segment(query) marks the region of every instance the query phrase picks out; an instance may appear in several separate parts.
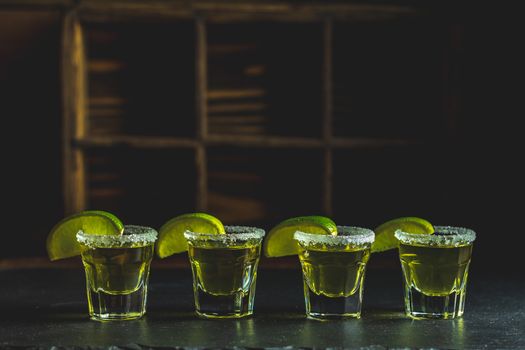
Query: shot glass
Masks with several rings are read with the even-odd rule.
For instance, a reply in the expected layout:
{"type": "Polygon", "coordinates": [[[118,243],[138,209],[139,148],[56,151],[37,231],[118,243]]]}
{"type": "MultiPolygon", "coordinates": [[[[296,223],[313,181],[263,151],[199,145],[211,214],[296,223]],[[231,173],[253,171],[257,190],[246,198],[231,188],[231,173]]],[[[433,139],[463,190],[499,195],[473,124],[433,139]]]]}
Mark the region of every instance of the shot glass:
{"type": "Polygon", "coordinates": [[[351,317],[360,318],[364,286],[364,280],[366,265],[370,256],[370,248],[375,238],[374,232],[368,229],[348,226],[338,226],[338,236],[306,233],[298,231],[294,233],[294,238],[299,244],[299,259],[302,267],[306,313],[308,318],[316,319],[347,318],[351,317]]]}
{"type": "Polygon", "coordinates": [[[184,235],[188,242],[188,254],[192,269],[195,307],[197,315],[207,318],[240,318],[253,314],[253,309],[256,285],[257,269],[260,256],[261,244],[265,231],[254,227],[232,226],[225,226],[226,234],[212,234],[186,231],[184,235]]]}
{"type": "Polygon", "coordinates": [[[474,240],[476,236],[475,232],[469,229],[457,227],[435,226],[435,234],[413,234],[397,230],[394,235],[399,241],[399,253],[404,279],[404,297],[405,309],[407,316],[417,319],[451,319],[462,316],[464,312],[468,274],[474,240]]]}
{"type": "Polygon", "coordinates": [[[90,318],[97,321],[130,320],[139,318],[146,313],[147,290],[150,265],[154,252],[154,243],[157,238],[157,233],[153,228],[129,225],[125,227],[122,235],[100,235],[81,232],[77,233],[77,240],[80,244],[82,261],[85,269],[87,297],[90,318]]]}

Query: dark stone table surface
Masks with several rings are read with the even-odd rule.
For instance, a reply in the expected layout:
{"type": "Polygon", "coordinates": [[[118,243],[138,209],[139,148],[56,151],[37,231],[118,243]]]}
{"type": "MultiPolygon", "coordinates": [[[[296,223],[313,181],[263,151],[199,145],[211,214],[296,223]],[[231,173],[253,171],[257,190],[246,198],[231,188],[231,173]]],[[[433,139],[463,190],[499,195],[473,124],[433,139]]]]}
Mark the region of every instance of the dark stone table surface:
{"type": "Polygon", "coordinates": [[[427,348],[448,349],[525,349],[525,280],[521,277],[473,270],[470,277],[465,315],[461,319],[413,321],[405,317],[402,311],[402,283],[399,269],[369,269],[366,276],[364,302],[362,318],[322,322],[305,319],[300,269],[260,269],[259,273],[254,317],[238,320],[205,320],[194,317],[190,270],[184,269],[154,269],[151,276],[148,303],[148,313],[142,320],[112,323],[101,323],[88,320],[83,271],[79,268],[65,269],[18,269],[0,270],[0,347],[17,349],[25,347],[40,348],[125,348],[134,349],[157,348],[314,348],[341,347],[355,349],[427,348]]]}

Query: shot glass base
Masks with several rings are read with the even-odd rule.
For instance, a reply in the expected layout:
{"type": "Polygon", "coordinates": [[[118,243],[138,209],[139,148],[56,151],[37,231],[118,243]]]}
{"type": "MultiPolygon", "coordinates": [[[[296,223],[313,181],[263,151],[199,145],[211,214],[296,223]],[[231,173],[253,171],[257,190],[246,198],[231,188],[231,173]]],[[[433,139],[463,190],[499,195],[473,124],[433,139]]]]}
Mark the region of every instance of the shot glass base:
{"type": "Polygon", "coordinates": [[[221,314],[203,313],[199,311],[195,311],[196,315],[201,318],[210,319],[231,319],[244,318],[252,315],[254,313],[252,312],[241,314],[221,314]]]}
{"type": "Polygon", "coordinates": [[[133,320],[141,318],[145,313],[145,304],[147,292],[145,288],[141,288],[133,293],[119,295],[106,293],[101,291],[95,292],[88,290],[88,295],[89,313],[90,319],[98,321],[116,321],[133,320]]]}
{"type": "Polygon", "coordinates": [[[361,314],[359,313],[335,314],[326,314],[312,313],[308,313],[307,316],[308,319],[320,321],[328,320],[349,319],[351,318],[358,319],[361,317],[361,314]]]}
{"type": "Polygon", "coordinates": [[[410,287],[405,292],[405,307],[406,315],[414,319],[454,319],[462,316],[464,311],[465,292],[454,292],[445,296],[435,296],[427,295],[419,291],[415,287],[410,287]]]}
{"type": "Polygon", "coordinates": [[[125,314],[94,314],[90,315],[90,319],[96,321],[104,322],[115,321],[126,321],[139,319],[146,313],[129,313],[125,314]]]}
{"type": "Polygon", "coordinates": [[[196,313],[199,317],[206,318],[241,318],[249,316],[253,314],[253,301],[254,293],[239,292],[229,295],[214,295],[206,292],[198,288],[195,294],[196,313]]]}
{"type": "Polygon", "coordinates": [[[329,297],[322,295],[315,294],[305,285],[305,292],[306,314],[309,319],[321,320],[353,318],[360,318],[361,314],[361,293],[358,291],[353,295],[346,297],[329,297]]]}

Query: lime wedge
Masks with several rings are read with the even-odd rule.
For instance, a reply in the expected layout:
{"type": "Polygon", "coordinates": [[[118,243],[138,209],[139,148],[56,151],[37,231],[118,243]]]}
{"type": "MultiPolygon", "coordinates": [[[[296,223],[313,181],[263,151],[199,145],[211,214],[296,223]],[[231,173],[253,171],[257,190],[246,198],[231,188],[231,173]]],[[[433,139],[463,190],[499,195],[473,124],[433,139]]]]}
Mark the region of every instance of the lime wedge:
{"type": "Polygon", "coordinates": [[[431,223],[424,219],[416,217],[402,217],[390,220],[380,225],[374,230],[376,237],[371,249],[372,252],[379,252],[393,249],[398,247],[398,241],[394,235],[395,231],[399,229],[409,233],[424,234],[430,234],[434,233],[434,228],[431,223]]]}
{"type": "Polygon", "coordinates": [[[88,233],[103,235],[118,235],[122,233],[124,225],[115,215],[104,211],[84,211],[65,218],[55,225],[47,236],[46,246],[48,255],[51,261],[75,256],[80,254],[80,246],[77,241],[76,234],[81,230],[88,233]]]}
{"type": "Polygon", "coordinates": [[[294,255],[298,253],[297,245],[293,238],[293,234],[297,231],[300,231],[308,233],[337,235],[337,228],[335,223],[329,218],[321,216],[302,216],[288,219],[280,223],[269,232],[264,242],[263,250],[266,257],[279,257],[283,256],[294,255]]]}
{"type": "Polygon", "coordinates": [[[186,230],[194,232],[216,234],[225,234],[225,230],[223,225],[220,220],[206,213],[191,213],[189,214],[185,214],[172,218],[161,227],[159,231],[159,237],[156,246],[156,253],[160,258],[164,258],[174,254],[186,251],[188,248],[187,241],[183,235],[186,230]]]}

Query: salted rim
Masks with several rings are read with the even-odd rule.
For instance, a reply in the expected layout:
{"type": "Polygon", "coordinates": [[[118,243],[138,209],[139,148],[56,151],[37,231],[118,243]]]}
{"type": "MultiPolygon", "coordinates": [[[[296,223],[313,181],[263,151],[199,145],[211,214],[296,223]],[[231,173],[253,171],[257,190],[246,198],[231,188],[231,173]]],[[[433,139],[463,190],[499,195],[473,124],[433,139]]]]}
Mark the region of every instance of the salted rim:
{"type": "Polygon", "coordinates": [[[375,234],[372,230],[365,228],[350,226],[337,226],[338,236],[331,235],[307,233],[300,231],[296,231],[294,234],[294,239],[304,246],[318,245],[320,244],[330,246],[343,246],[352,245],[358,247],[373,243],[375,239],[375,234]]]}
{"type": "Polygon", "coordinates": [[[218,242],[226,244],[237,243],[243,243],[252,240],[261,241],[265,234],[265,231],[261,228],[245,226],[224,226],[226,234],[217,234],[203,233],[193,232],[188,230],[184,232],[184,237],[189,241],[199,241],[218,242]]]}
{"type": "Polygon", "coordinates": [[[434,226],[434,234],[418,234],[408,233],[401,230],[395,230],[395,236],[401,243],[409,245],[438,246],[451,247],[455,247],[470,244],[476,239],[476,234],[473,230],[463,227],[441,226],[434,226]],[[435,233],[439,233],[442,235],[435,235],[435,233]]]}
{"type": "Polygon", "coordinates": [[[76,235],[77,241],[82,244],[91,248],[105,248],[126,247],[138,245],[147,245],[152,244],[156,241],[158,234],[156,230],[150,227],[134,225],[125,225],[123,235],[100,235],[87,233],[80,230],[76,235]]]}

